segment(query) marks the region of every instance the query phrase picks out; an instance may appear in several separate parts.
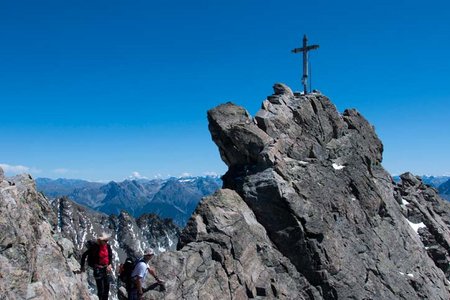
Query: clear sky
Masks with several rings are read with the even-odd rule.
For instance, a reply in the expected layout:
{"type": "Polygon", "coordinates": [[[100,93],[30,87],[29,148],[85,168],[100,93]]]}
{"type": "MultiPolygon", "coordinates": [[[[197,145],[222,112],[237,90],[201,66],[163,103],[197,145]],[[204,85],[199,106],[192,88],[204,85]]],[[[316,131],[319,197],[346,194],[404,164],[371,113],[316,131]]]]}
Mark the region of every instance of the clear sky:
{"type": "Polygon", "coordinates": [[[37,177],[61,177],[94,180],[121,180],[133,174],[148,177],[189,174],[224,173],[226,168],[207,128],[206,110],[229,100],[243,106],[254,116],[264,98],[272,93],[272,83],[283,82],[300,91],[301,55],[290,54],[290,50],[300,45],[303,34],[307,34],[311,43],[320,44],[320,48],[311,54],[312,84],[335,103],[339,111],[355,107],[373,124],[385,147],[383,166],[394,175],[410,170],[415,174],[450,175],[450,58],[450,5],[448,1],[282,1],[210,0],[206,1],[98,0],[12,1],[0,0],[0,163],[9,174],[26,171],[37,177]]]}

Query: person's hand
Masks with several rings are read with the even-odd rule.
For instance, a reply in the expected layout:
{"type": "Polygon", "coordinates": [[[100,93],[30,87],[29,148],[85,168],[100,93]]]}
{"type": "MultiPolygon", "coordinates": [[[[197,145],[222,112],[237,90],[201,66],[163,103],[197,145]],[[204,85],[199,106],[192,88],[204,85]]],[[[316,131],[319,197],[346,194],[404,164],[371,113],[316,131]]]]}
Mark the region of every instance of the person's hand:
{"type": "Polygon", "coordinates": [[[107,272],[111,272],[112,270],[112,266],[110,263],[107,267],[107,272]]]}

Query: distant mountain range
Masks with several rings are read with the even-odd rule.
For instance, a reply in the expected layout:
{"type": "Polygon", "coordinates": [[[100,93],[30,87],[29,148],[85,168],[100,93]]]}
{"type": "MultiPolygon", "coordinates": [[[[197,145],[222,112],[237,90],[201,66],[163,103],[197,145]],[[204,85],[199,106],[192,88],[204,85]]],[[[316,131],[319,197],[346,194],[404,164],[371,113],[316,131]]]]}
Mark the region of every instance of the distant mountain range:
{"type": "Polygon", "coordinates": [[[424,175],[426,176],[421,176],[421,178],[424,183],[436,188],[437,188],[441,185],[449,180],[450,180],[450,176],[428,176],[424,175]]]}
{"type": "Polygon", "coordinates": [[[445,198],[446,200],[450,201],[450,179],[445,182],[439,185],[438,188],[439,193],[441,197],[445,198]]]}
{"type": "MultiPolygon", "coordinates": [[[[429,176],[425,175],[423,176],[419,176],[423,182],[424,183],[428,185],[437,189],[441,197],[449,201],[450,201],[450,176],[429,176]]],[[[394,181],[399,182],[400,182],[400,176],[393,176],[394,181]]]]}
{"type": "Polygon", "coordinates": [[[76,179],[62,179],[36,178],[37,189],[51,199],[65,197],[100,212],[119,215],[121,211],[125,211],[136,218],[146,213],[154,213],[163,218],[172,218],[179,226],[184,226],[202,197],[212,194],[222,186],[221,178],[214,176],[206,176],[202,177],[190,177],[148,180],[143,179],[135,180],[127,180],[120,182],[99,183],[76,179]]]}

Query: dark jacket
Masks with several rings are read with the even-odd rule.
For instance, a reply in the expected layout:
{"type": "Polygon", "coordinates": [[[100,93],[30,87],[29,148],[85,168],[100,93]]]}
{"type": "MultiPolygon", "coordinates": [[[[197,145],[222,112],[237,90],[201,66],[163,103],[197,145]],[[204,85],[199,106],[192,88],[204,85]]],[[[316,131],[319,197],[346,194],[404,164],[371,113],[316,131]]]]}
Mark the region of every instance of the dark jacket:
{"type": "MultiPolygon", "coordinates": [[[[94,265],[89,266],[93,267],[98,264],[99,264],[99,243],[95,242],[91,244],[91,246],[82,254],[81,263],[81,268],[84,268],[86,258],[87,256],[91,257],[87,260],[89,261],[93,260],[92,261],[94,265]]],[[[108,243],[107,245],[109,262],[109,264],[112,264],[112,251],[111,247],[108,243]]]]}

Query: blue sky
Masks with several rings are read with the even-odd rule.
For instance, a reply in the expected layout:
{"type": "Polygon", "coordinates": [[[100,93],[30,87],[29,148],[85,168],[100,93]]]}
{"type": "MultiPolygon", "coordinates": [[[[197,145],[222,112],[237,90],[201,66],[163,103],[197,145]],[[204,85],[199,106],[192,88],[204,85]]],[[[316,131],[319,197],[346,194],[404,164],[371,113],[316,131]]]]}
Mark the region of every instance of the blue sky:
{"type": "Polygon", "coordinates": [[[311,43],[320,44],[320,49],[311,54],[312,78],[313,86],[329,97],[341,112],[347,108],[356,108],[373,124],[385,147],[383,166],[394,175],[408,170],[417,174],[450,175],[450,109],[450,4],[444,1],[230,1],[8,1],[0,0],[0,138],[0,163],[9,174],[26,171],[37,177],[61,177],[94,180],[120,180],[132,175],[148,177],[189,174],[223,173],[227,170],[207,129],[206,110],[230,100],[243,106],[254,116],[264,98],[271,94],[273,82],[283,82],[300,91],[301,55],[290,54],[290,50],[300,45],[303,34],[307,34],[311,43]]]}

